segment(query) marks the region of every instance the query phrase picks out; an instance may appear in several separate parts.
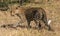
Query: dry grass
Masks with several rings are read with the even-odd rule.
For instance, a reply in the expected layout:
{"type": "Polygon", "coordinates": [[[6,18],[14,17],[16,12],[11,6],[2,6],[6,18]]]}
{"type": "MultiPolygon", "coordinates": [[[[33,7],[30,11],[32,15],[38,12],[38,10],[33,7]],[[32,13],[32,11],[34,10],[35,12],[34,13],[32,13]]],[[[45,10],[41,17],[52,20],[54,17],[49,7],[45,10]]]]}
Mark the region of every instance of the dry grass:
{"type": "MultiPolygon", "coordinates": [[[[50,4],[46,2],[47,3],[41,4],[30,4],[32,3],[22,6],[24,7],[28,7],[26,6],[31,7],[41,7],[45,9],[47,16],[47,18],[52,20],[51,24],[50,25],[54,31],[53,33],[53,31],[49,31],[45,29],[42,29],[38,31],[37,29],[33,29],[21,28],[18,27],[16,31],[16,29],[8,28],[9,29],[4,28],[0,28],[0,36],[60,36],[60,9],[59,11],[60,7],[60,0],[56,1],[58,0],[53,0],[50,4]]],[[[0,25],[5,24],[13,23],[13,24],[18,22],[19,20],[19,18],[17,16],[13,17],[11,16],[9,12],[5,12],[5,13],[0,11],[0,25]]],[[[25,23],[24,22],[24,24],[25,24],[25,23]]]]}

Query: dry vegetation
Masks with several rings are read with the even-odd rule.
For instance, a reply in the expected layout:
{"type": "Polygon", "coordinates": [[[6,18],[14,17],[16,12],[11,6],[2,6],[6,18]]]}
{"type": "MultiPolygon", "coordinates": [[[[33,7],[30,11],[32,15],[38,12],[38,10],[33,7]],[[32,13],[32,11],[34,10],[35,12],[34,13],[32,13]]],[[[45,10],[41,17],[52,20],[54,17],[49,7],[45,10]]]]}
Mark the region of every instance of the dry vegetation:
{"type": "MultiPolygon", "coordinates": [[[[45,29],[42,29],[38,31],[37,29],[31,29],[33,28],[29,29],[25,28],[19,28],[18,26],[17,30],[12,28],[6,28],[8,29],[4,28],[0,28],[0,36],[60,36],[60,9],[59,11],[60,7],[60,0],[50,0],[52,1],[48,2],[47,1],[42,4],[36,4],[32,3],[34,4],[31,3],[23,6],[24,7],[41,7],[45,9],[47,16],[47,18],[52,20],[51,24],[50,25],[54,31],[49,31],[45,29]]],[[[9,11],[0,11],[0,26],[4,24],[14,24],[20,21],[18,17],[16,16],[13,17],[11,16],[9,11]]],[[[26,22],[23,23],[26,24],[26,22]]],[[[31,24],[33,23],[32,21],[31,24]]]]}

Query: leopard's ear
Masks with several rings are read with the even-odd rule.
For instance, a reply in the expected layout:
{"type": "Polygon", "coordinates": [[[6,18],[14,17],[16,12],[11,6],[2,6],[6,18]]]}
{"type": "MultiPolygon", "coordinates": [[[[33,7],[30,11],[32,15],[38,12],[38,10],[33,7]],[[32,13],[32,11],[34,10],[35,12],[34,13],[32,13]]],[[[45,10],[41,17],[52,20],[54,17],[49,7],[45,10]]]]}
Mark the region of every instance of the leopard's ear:
{"type": "Polygon", "coordinates": [[[48,25],[50,25],[51,21],[52,20],[48,20],[48,25]]]}

